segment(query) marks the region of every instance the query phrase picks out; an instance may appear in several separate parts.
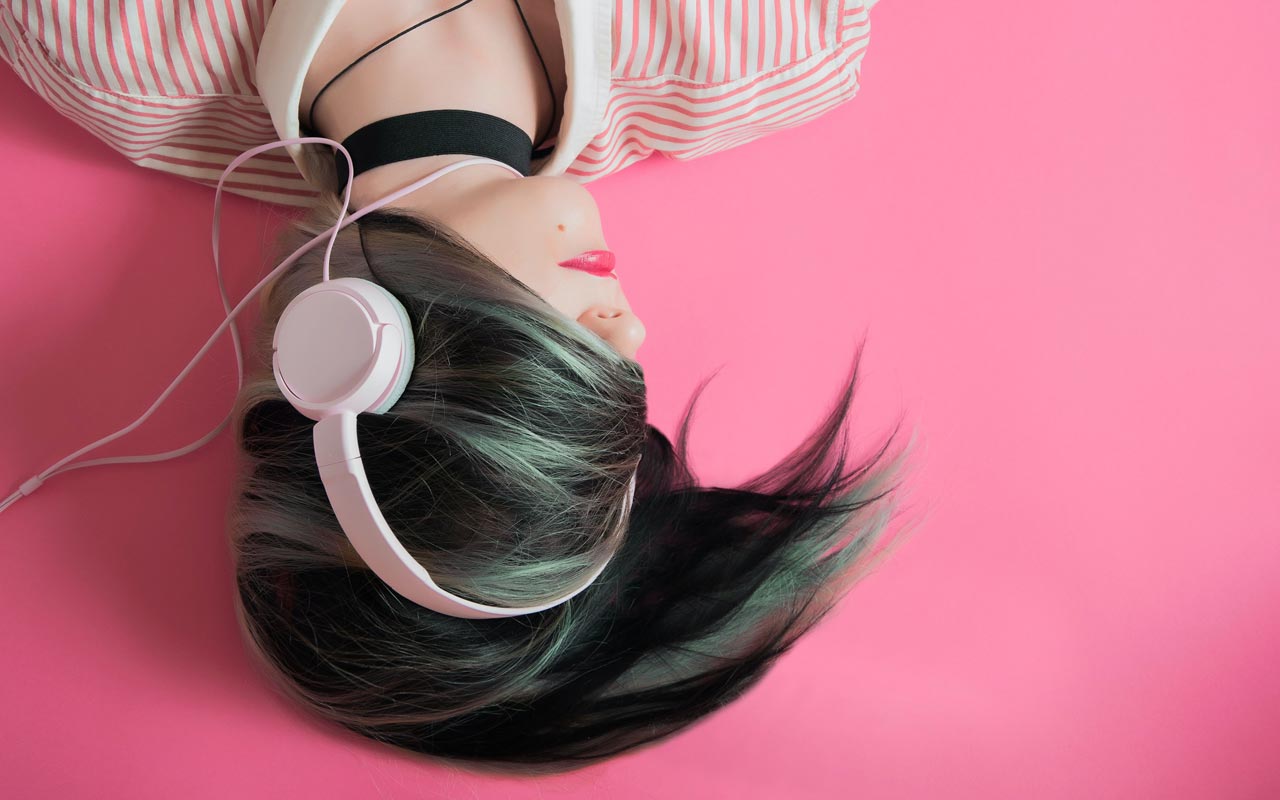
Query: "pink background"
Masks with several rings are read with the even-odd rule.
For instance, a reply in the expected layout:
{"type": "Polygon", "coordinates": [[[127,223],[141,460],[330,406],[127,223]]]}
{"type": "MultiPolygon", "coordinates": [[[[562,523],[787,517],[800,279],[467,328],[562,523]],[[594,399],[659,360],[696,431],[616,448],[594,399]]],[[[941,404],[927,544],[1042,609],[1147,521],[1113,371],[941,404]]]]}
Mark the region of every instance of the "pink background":
{"type": "MultiPolygon", "coordinates": [[[[697,381],[720,366],[694,422],[693,451],[705,483],[734,484],[775,463],[810,430],[832,399],[862,333],[869,334],[856,440],[871,443],[903,409],[920,442],[910,501],[920,521],[912,536],[749,695],[670,742],[573,775],[541,780],[488,779],[418,763],[308,717],[269,690],[240,644],[231,605],[231,566],[222,531],[233,453],[229,436],[178,462],[70,472],[0,516],[0,794],[11,797],[762,798],[1260,798],[1280,796],[1280,510],[1280,376],[1280,278],[1280,15],[1274,2],[933,3],[892,0],[877,5],[860,97],[816,122],[688,165],[652,160],[594,185],[631,299],[651,331],[643,350],[655,425],[669,431],[697,381]]],[[[150,403],[220,319],[209,253],[211,190],[134,167],[55,112],[1,70],[5,265],[0,271],[0,483],[4,491],[74,449],[125,424],[150,403]]],[[[178,446],[200,436],[229,408],[234,380],[230,348],[225,343],[152,422],[112,454],[178,446]]],[[[234,197],[225,215],[232,288],[239,297],[265,266],[257,254],[282,212],[234,197]]]]}

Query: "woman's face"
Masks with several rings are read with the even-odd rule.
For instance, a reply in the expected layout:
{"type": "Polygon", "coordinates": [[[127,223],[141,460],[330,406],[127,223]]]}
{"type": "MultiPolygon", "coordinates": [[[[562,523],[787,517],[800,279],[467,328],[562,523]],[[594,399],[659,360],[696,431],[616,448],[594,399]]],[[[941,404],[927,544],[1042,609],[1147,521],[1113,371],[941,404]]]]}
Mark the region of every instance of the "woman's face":
{"type": "MultiPolygon", "coordinates": [[[[632,311],[617,277],[604,277],[560,264],[589,251],[607,250],[597,206],[584,186],[564,176],[536,176],[498,181],[465,202],[453,205],[438,219],[546,300],[551,306],[600,336],[623,355],[632,360],[645,337],[645,325],[632,311]]],[[[619,261],[622,272],[627,268],[619,261]]]]}

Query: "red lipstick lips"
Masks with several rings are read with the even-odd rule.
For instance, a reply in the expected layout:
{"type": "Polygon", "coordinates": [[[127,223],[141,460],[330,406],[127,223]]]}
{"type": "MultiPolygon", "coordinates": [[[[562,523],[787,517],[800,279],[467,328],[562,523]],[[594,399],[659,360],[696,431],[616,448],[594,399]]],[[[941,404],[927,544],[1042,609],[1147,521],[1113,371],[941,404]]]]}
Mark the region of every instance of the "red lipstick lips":
{"type": "Polygon", "coordinates": [[[615,254],[608,250],[592,250],[558,263],[563,267],[580,270],[599,276],[617,278],[613,273],[616,261],[615,254]]]}

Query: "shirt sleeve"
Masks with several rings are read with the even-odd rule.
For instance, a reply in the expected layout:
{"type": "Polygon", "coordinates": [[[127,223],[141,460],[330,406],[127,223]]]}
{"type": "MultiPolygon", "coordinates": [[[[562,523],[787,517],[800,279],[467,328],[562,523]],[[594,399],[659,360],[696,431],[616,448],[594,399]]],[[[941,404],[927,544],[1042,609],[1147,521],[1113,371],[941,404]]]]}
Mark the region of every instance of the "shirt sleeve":
{"type": "Polygon", "coordinates": [[[673,159],[686,160],[725,150],[815,119],[854,97],[858,91],[862,60],[870,40],[870,8],[876,0],[785,0],[771,4],[747,3],[733,9],[704,0],[618,0],[632,12],[615,14],[613,83],[603,127],[568,172],[584,182],[621,169],[656,152],[673,159]]]}
{"type": "Polygon", "coordinates": [[[834,4],[829,47],[818,50],[787,69],[766,77],[739,111],[736,119],[709,132],[707,139],[690,147],[664,150],[663,155],[680,160],[690,159],[742,145],[772,133],[800,125],[823,115],[855,97],[860,87],[862,61],[870,41],[870,9],[878,0],[852,0],[834,4]]]}
{"type": "MultiPolygon", "coordinates": [[[[0,55],[26,85],[63,116],[77,124],[136,165],[173,174],[213,188],[227,165],[246,149],[275,140],[273,125],[252,84],[250,64],[261,30],[259,12],[264,6],[246,1],[229,4],[217,16],[184,17],[184,3],[154,4],[89,0],[86,15],[71,16],[66,4],[45,0],[0,0],[0,55]]],[[[224,184],[225,192],[290,206],[307,206],[316,195],[282,147],[246,160],[224,184]]]]}

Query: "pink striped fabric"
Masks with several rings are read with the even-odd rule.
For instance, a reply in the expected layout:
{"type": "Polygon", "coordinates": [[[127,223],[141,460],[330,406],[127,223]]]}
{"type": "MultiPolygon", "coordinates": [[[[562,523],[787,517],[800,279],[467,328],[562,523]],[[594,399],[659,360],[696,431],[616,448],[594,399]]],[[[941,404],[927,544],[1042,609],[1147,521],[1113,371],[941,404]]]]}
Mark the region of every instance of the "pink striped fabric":
{"type": "MultiPolygon", "coordinates": [[[[225,165],[245,149],[277,139],[254,85],[255,57],[274,0],[0,0],[0,56],[50,105],[137,164],[214,186],[225,165]]],[[[878,0],[604,0],[613,4],[611,84],[600,130],[566,172],[580,181],[594,180],[657,152],[679,160],[727,149],[818,116],[856,95],[862,58],[870,37],[869,10],[878,0]]],[[[249,160],[226,185],[228,191],[286,205],[306,205],[316,193],[283,150],[249,160]]]]}
{"type": "Polygon", "coordinates": [[[584,180],[595,179],[657,152],[678,159],[692,158],[732,147],[813,118],[856,95],[862,58],[870,37],[869,9],[877,0],[824,2],[820,0],[615,0],[611,91],[601,130],[567,172],[584,180]]]}

